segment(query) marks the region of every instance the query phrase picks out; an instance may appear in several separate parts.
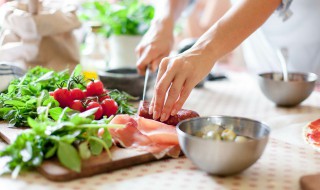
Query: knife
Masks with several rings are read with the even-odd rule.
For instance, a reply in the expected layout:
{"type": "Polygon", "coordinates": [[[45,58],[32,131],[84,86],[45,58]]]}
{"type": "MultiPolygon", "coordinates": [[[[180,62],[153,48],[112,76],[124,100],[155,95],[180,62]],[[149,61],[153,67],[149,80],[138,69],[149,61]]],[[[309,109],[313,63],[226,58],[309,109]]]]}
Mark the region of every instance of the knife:
{"type": "Polygon", "coordinates": [[[149,65],[148,64],[146,68],[145,77],[143,91],[142,99],[139,103],[138,112],[139,114],[139,111],[143,105],[144,102],[146,98],[146,94],[148,81],[149,77],[150,71],[149,65]]]}
{"type": "Polygon", "coordinates": [[[145,100],[147,87],[148,80],[150,71],[149,65],[147,65],[145,75],[144,86],[143,91],[142,102],[146,101],[145,100]]]}

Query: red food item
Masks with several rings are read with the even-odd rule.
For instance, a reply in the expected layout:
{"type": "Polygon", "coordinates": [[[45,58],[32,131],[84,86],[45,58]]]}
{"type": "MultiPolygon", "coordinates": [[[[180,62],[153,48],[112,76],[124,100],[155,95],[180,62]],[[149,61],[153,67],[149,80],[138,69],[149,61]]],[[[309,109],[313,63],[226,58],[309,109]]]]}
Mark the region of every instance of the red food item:
{"type": "Polygon", "coordinates": [[[320,151],[320,119],[319,119],[310,123],[304,127],[304,137],[307,143],[311,145],[315,150],[320,151]]]}
{"type": "Polygon", "coordinates": [[[103,115],[103,110],[100,104],[96,102],[90,102],[86,108],[86,110],[89,110],[94,108],[98,108],[99,109],[95,112],[94,116],[95,114],[95,120],[101,119],[103,115]]]}
{"type": "Polygon", "coordinates": [[[50,96],[54,96],[54,92],[52,91],[50,91],[49,94],[50,96]]]}
{"type": "Polygon", "coordinates": [[[106,99],[102,101],[101,104],[101,105],[103,109],[103,115],[105,115],[109,117],[112,115],[115,115],[117,113],[118,109],[118,105],[116,101],[112,99],[106,99]]]}
{"type": "Polygon", "coordinates": [[[85,94],[82,90],[78,88],[75,88],[70,91],[71,97],[73,100],[81,100],[85,98],[85,94]]]}
{"type": "Polygon", "coordinates": [[[68,106],[72,101],[70,91],[66,88],[59,88],[54,91],[54,97],[56,101],[57,99],[58,103],[59,101],[60,107],[64,108],[68,106]]]}
{"type": "Polygon", "coordinates": [[[102,82],[98,80],[93,81],[89,82],[86,88],[87,92],[87,94],[86,92],[87,96],[98,96],[102,94],[103,94],[104,91],[104,87],[102,82]]]}
{"type": "Polygon", "coordinates": [[[85,108],[83,104],[80,100],[75,100],[70,104],[70,108],[74,110],[76,110],[80,112],[86,111],[85,110],[85,108]]]}
{"type": "MultiPolygon", "coordinates": [[[[197,112],[190,110],[182,109],[180,110],[179,110],[177,114],[173,116],[170,116],[167,121],[162,122],[165,123],[169,125],[176,125],[180,122],[184,120],[196,117],[199,117],[199,115],[197,112]]],[[[142,106],[140,106],[140,108],[138,111],[138,115],[145,118],[152,119],[153,119],[153,115],[151,114],[149,114],[149,102],[143,102],[142,106]]]]}
{"type": "Polygon", "coordinates": [[[101,102],[106,99],[110,99],[110,96],[108,95],[101,95],[103,96],[99,96],[99,102],[101,102]]]}
{"type": "Polygon", "coordinates": [[[157,158],[159,159],[166,155],[173,157],[178,157],[181,151],[179,146],[178,139],[176,131],[175,126],[168,125],[160,122],[140,117],[136,120],[128,115],[116,115],[109,124],[123,124],[126,126],[123,128],[117,128],[119,129],[110,128],[109,130],[114,140],[120,143],[124,147],[129,148],[133,148],[150,152],[157,158]]]}
{"type": "Polygon", "coordinates": [[[176,132],[176,128],[173,126],[162,123],[154,120],[148,119],[141,117],[140,116],[137,120],[138,124],[137,128],[144,134],[148,136],[154,142],[161,144],[175,145],[179,144],[178,139],[176,132]]]}

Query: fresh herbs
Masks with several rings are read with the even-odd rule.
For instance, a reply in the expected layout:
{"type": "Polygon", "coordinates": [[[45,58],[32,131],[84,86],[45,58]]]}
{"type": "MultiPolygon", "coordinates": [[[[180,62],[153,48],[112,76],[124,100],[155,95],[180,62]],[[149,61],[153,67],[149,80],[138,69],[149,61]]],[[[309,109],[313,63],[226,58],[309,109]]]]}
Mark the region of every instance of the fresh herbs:
{"type": "Polygon", "coordinates": [[[51,106],[59,106],[58,102],[48,95],[48,93],[46,94],[47,96],[42,98],[41,101],[37,101],[37,97],[41,94],[42,91],[52,91],[56,89],[56,85],[64,81],[68,80],[69,76],[68,71],[57,72],[41,67],[36,67],[28,71],[22,78],[13,80],[10,84],[7,91],[0,94],[0,119],[3,120],[9,121],[9,123],[18,126],[28,126],[27,119],[29,117],[33,118],[37,117],[37,106],[45,106],[51,103],[51,106]]]}
{"type": "MultiPolygon", "coordinates": [[[[56,155],[61,163],[63,165],[68,168],[77,172],[81,172],[81,159],[87,159],[92,155],[100,155],[104,149],[110,154],[109,149],[112,145],[112,138],[107,128],[113,128],[124,127],[121,125],[109,124],[111,117],[109,118],[104,117],[102,120],[98,121],[93,120],[93,115],[97,109],[93,109],[80,113],[68,108],[63,109],[59,107],[52,108],[50,103],[46,106],[42,106],[38,107],[38,116],[36,119],[28,118],[28,123],[31,128],[18,136],[12,144],[7,146],[4,150],[0,151],[0,157],[9,157],[6,165],[1,173],[10,173],[11,171],[13,177],[16,177],[21,170],[34,168],[40,165],[44,159],[48,159],[56,155]],[[102,128],[104,129],[104,133],[99,136],[97,131],[102,128]]],[[[45,97],[46,92],[44,91],[40,97],[45,97]]]]}
{"type": "Polygon", "coordinates": [[[107,1],[102,1],[97,0],[93,1],[82,3],[82,9],[79,15],[80,19],[84,21],[96,22],[101,23],[104,27],[99,31],[108,37],[111,35],[142,35],[149,29],[150,23],[154,16],[154,10],[153,6],[144,4],[138,0],[123,0],[119,2],[111,4],[107,1]]]}
{"type": "Polygon", "coordinates": [[[125,114],[134,115],[137,111],[128,101],[137,100],[137,97],[134,97],[125,92],[120,92],[120,91],[116,89],[109,92],[108,93],[109,96],[116,101],[118,105],[118,109],[117,114],[125,114]]]}

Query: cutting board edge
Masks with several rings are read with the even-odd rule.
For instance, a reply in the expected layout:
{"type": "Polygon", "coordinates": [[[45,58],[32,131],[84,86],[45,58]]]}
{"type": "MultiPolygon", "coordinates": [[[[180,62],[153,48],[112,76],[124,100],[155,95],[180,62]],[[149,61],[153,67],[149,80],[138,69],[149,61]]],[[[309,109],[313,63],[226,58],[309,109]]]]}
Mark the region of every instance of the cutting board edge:
{"type": "MultiPolygon", "coordinates": [[[[78,173],[73,171],[64,175],[55,175],[51,173],[46,172],[46,170],[40,166],[40,167],[37,168],[37,171],[46,178],[52,181],[59,182],[63,182],[75,180],[92,176],[117,170],[122,169],[129,167],[136,166],[136,165],[143,164],[157,160],[162,160],[156,158],[150,153],[146,153],[146,154],[133,157],[129,157],[125,159],[114,161],[107,164],[97,166],[90,168],[93,170],[89,172],[82,172],[78,173]],[[123,162],[130,161],[131,162],[126,162],[129,164],[120,164],[118,163],[123,162]]],[[[161,159],[165,159],[169,157],[165,157],[161,159]]]]}

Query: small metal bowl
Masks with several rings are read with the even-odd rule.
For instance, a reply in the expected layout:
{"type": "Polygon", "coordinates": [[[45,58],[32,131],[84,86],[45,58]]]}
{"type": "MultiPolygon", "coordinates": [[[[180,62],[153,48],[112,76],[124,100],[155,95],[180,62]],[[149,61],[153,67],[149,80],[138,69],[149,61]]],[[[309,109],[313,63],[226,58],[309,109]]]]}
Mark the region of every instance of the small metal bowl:
{"type": "Polygon", "coordinates": [[[266,125],[257,121],[245,118],[225,116],[212,116],[210,117],[200,117],[182,121],[177,126],[177,131],[180,145],[184,153],[198,168],[211,174],[223,176],[235,174],[240,172],[248,168],[258,160],[262,154],[268,141],[268,139],[270,132],[270,128],[266,125]],[[217,141],[210,139],[205,139],[194,135],[198,132],[202,131],[204,127],[209,125],[218,125],[224,127],[229,126],[233,126],[233,131],[238,135],[246,136],[252,138],[251,140],[244,142],[217,141]]]}
{"type": "MultiPolygon", "coordinates": [[[[102,71],[98,72],[99,77],[100,79],[108,89],[117,89],[121,91],[124,91],[128,93],[133,96],[137,97],[142,98],[143,89],[144,85],[144,81],[145,77],[138,74],[136,69],[134,68],[121,68],[117,69],[111,69],[106,71],[102,71]]],[[[151,86],[153,82],[154,74],[150,73],[147,88],[151,87],[151,86]]]]}
{"type": "Polygon", "coordinates": [[[299,104],[307,98],[313,92],[317,78],[317,75],[313,73],[289,73],[288,76],[289,80],[284,82],[282,73],[263,73],[258,76],[259,85],[264,95],[270,100],[279,106],[288,107],[295,106],[299,104]]]}

